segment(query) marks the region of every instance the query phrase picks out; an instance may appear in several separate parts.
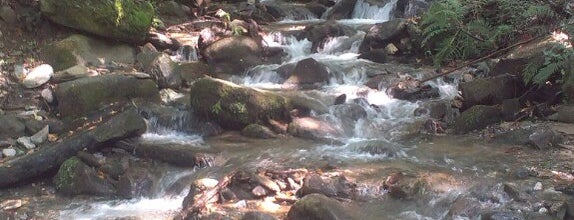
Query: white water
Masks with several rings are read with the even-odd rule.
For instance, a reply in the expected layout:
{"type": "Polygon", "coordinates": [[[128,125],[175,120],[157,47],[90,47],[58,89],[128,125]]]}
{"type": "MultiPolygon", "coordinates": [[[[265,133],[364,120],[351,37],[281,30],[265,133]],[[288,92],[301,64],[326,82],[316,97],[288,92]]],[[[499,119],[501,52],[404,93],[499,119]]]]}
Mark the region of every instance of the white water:
{"type": "Polygon", "coordinates": [[[398,0],[392,0],[384,6],[382,7],[375,5],[370,4],[364,0],[358,0],[354,8],[352,16],[353,19],[366,19],[382,21],[387,21],[391,19],[391,13],[394,9],[398,0]]]}

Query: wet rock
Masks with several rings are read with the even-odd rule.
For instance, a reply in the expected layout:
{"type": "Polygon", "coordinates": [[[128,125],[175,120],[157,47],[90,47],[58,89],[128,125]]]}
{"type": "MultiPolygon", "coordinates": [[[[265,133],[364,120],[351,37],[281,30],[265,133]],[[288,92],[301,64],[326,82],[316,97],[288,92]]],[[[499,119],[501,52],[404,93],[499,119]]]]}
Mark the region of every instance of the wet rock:
{"type": "Polygon", "coordinates": [[[574,105],[563,105],[558,108],[556,113],[548,117],[551,120],[567,123],[574,123],[574,105]]]}
{"type": "Polygon", "coordinates": [[[482,213],[481,216],[481,220],[523,220],[525,219],[522,215],[518,213],[508,212],[504,212],[500,211],[502,212],[492,212],[482,213]]]}
{"type": "Polygon", "coordinates": [[[52,0],[48,0],[41,3],[41,9],[43,16],[56,23],[69,27],[84,31],[112,39],[130,42],[142,42],[146,37],[148,32],[151,27],[153,18],[155,15],[154,8],[149,2],[145,2],[130,0],[122,2],[122,16],[109,16],[117,13],[112,1],[105,1],[89,0],[80,2],[52,0]]]}
{"type": "Polygon", "coordinates": [[[0,7],[0,18],[6,22],[6,24],[12,26],[17,25],[18,21],[18,17],[16,13],[11,7],[7,6],[4,6],[0,7]]]}
{"type": "Polygon", "coordinates": [[[547,127],[543,126],[544,127],[538,128],[532,133],[528,136],[528,140],[529,144],[530,144],[541,150],[547,149],[551,147],[561,143],[562,141],[562,136],[558,134],[551,129],[547,127]]]}
{"type": "Polygon", "coordinates": [[[418,16],[427,11],[430,6],[430,3],[426,1],[414,0],[398,0],[395,7],[394,12],[394,17],[397,18],[410,18],[418,16]]]}
{"type": "Polygon", "coordinates": [[[462,134],[478,129],[482,129],[489,125],[501,121],[500,110],[496,107],[481,105],[476,105],[465,111],[457,118],[455,120],[453,127],[454,132],[458,134],[462,134]]]}
{"type": "Polygon", "coordinates": [[[501,104],[504,99],[511,99],[523,94],[523,82],[518,78],[504,74],[506,75],[497,76],[493,78],[481,78],[468,82],[461,83],[459,86],[459,90],[461,91],[463,100],[463,110],[475,105],[486,105],[501,104]]]}
{"type": "MultiPolygon", "coordinates": [[[[338,22],[326,21],[328,22],[307,26],[303,32],[296,37],[300,40],[303,39],[308,39],[312,44],[312,49],[311,47],[312,52],[317,52],[320,47],[322,47],[326,40],[330,38],[342,36],[350,36],[354,35],[355,31],[351,28],[347,26],[337,23],[338,22]]],[[[343,2],[342,0],[338,2],[343,2]]]]}
{"type": "Polygon", "coordinates": [[[433,86],[424,85],[426,86],[422,86],[414,88],[400,88],[400,86],[394,86],[388,89],[387,93],[394,98],[404,100],[414,101],[418,100],[434,98],[440,97],[439,91],[438,88],[432,87],[433,86]]]}
{"type": "Polygon", "coordinates": [[[149,145],[143,144],[133,148],[125,148],[126,151],[132,152],[139,157],[149,158],[165,162],[171,164],[179,166],[188,167],[207,167],[212,165],[214,159],[212,155],[203,153],[199,153],[192,150],[187,146],[183,145],[149,145]]]}
{"type": "Polygon", "coordinates": [[[170,56],[164,53],[160,52],[151,52],[145,53],[143,52],[137,55],[137,60],[141,66],[143,71],[151,75],[152,79],[158,84],[159,88],[173,88],[177,89],[181,86],[182,82],[181,76],[176,74],[174,70],[178,64],[171,60],[170,56]]]}
{"type": "Polygon", "coordinates": [[[203,50],[202,53],[209,66],[214,70],[214,73],[222,74],[240,75],[250,68],[259,65],[263,63],[262,57],[262,51],[260,43],[251,38],[242,36],[234,36],[221,39],[216,41],[203,50]]]}
{"type": "Polygon", "coordinates": [[[22,136],[26,135],[25,134],[25,127],[26,129],[24,122],[15,116],[11,115],[0,115],[0,137],[5,138],[11,137],[14,138],[22,136]]]}
{"type": "Polygon", "coordinates": [[[373,49],[382,49],[391,43],[398,44],[402,38],[408,37],[409,35],[407,27],[408,25],[408,20],[402,19],[394,19],[386,22],[376,24],[370,28],[364,39],[359,47],[359,52],[362,54],[367,52],[373,49]]]}
{"type": "Polygon", "coordinates": [[[365,59],[373,62],[380,63],[385,63],[387,60],[387,52],[383,49],[376,49],[374,50],[367,51],[365,52],[360,54],[358,58],[361,59],[365,59]]]}
{"type": "Polygon", "coordinates": [[[503,186],[503,191],[511,198],[516,201],[525,201],[526,199],[525,195],[522,193],[520,191],[517,185],[512,183],[504,183],[503,186]]]}
{"type": "Polygon", "coordinates": [[[324,195],[328,197],[332,197],[337,196],[337,190],[333,184],[329,182],[322,179],[319,175],[313,174],[306,177],[305,178],[301,187],[297,192],[298,197],[303,197],[310,194],[314,194],[315,193],[324,195]]]}
{"type": "Polygon", "coordinates": [[[120,176],[118,183],[118,195],[124,198],[128,198],[148,197],[152,195],[152,188],[155,182],[155,177],[149,173],[146,169],[140,168],[129,168],[124,174],[120,176]]]}
{"type": "Polygon", "coordinates": [[[463,216],[465,217],[469,217],[478,216],[480,212],[481,206],[480,202],[470,198],[462,197],[460,198],[456,199],[450,208],[447,215],[447,219],[455,219],[459,218],[463,216]]]}
{"type": "Polygon", "coordinates": [[[392,84],[398,80],[398,76],[395,75],[397,74],[382,74],[371,77],[364,85],[372,89],[379,90],[391,87],[392,84]]]}
{"type": "MultiPolygon", "coordinates": [[[[177,3],[179,2],[173,1],[163,1],[158,4],[156,8],[157,12],[164,17],[166,17],[165,16],[178,18],[183,19],[187,18],[189,13],[190,13],[189,8],[184,5],[177,3]]],[[[168,19],[171,20],[173,19],[168,19]]]]}
{"type": "Polygon", "coordinates": [[[112,184],[99,176],[94,168],[84,164],[81,160],[76,157],[72,157],[64,162],[60,167],[54,179],[54,183],[57,190],[61,193],[67,195],[78,195],[82,194],[102,196],[111,196],[115,194],[115,190],[112,184]]]}
{"type": "Polygon", "coordinates": [[[340,120],[341,120],[341,125],[344,131],[348,136],[353,136],[356,122],[363,118],[367,117],[367,113],[365,109],[359,104],[350,103],[346,104],[336,105],[331,108],[332,114],[340,120]]]}
{"type": "Polygon", "coordinates": [[[325,13],[324,18],[332,20],[350,19],[356,4],[357,0],[343,0],[341,1],[337,1],[334,6],[332,6],[330,10],[325,13]]]}
{"type": "Polygon", "coordinates": [[[119,75],[106,75],[95,77],[83,78],[59,84],[55,92],[58,103],[58,108],[62,117],[75,116],[83,116],[89,113],[100,109],[105,105],[115,102],[128,102],[132,99],[137,98],[143,98],[152,101],[159,101],[158,90],[156,84],[152,81],[148,79],[138,79],[134,77],[119,75]]]}
{"type": "Polygon", "coordinates": [[[190,85],[197,80],[206,76],[207,76],[211,75],[211,71],[210,67],[206,64],[202,62],[196,61],[193,62],[181,63],[174,70],[175,74],[180,75],[185,85],[190,85]]]}
{"type": "Polygon", "coordinates": [[[242,87],[226,81],[207,77],[199,80],[193,84],[190,90],[191,98],[191,104],[197,114],[202,117],[216,121],[225,128],[230,129],[239,130],[250,124],[259,124],[266,125],[270,119],[282,121],[289,121],[290,101],[283,97],[274,93],[252,89],[253,88],[242,87]]]}
{"type": "Polygon", "coordinates": [[[49,81],[53,74],[54,74],[54,70],[53,69],[50,65],[46,64],[43,64],[38,66],[33,69],[27,74],[22,82],[23,85],[27,88],[35,88],[40,86],[49,81]]]}
{"type": "Polygon", "coordinates": [[[298,62],[287,80],[282,84],[287,85],[291,85],[307,87],[312,87],[317,84],[321,84],[326,83],[329,79],[329,72],[326,66],[318,62],[312,58],[308,58],[298,62]]]}
{"type": "Polygon", "coordinates": [[[32,149],[36,148],[36,146],[32,141],[30,137],[21,137],[17,139],[17,142],[18,144],[26,149],[32,149]]]}
{"type": "Polygon", "coordinates": [[[83,65],[79,64],[60,71],[56,72],[52,78],[52,81],[58,83],[69,81],[81,78],[87,77],[89,73],[88,72],[88,68],[83,65]]]}
{"type": "Polygon", "coordinates": [[[513,177],[519,179],[526,179],[529,175],[530,177],[530,171],[525,167],[521,167],[514,169],[512,172],[513,177]]]}
{"type": "Polygon", "coordinates": [[[251,124],[247,126],[241,131],[241,134],[247,137],[258,138],[265,139],[276,138],[277,136],[272,130],[267,127],[261,125],[255,124],[251,124]]]}
{"type": "Polygon", "coordinates": [[[43,99],[48,103],[53,103],[54,99],[52,90],[50,88],[46,88],[42,90],[40,94],[43,99]]]}
{"type": "Polygon", "coordinates": [[[42,58],[55,69],[53,71],[61,71],[77,65],[87,66],[88,65],[100,67],[113,65],[114,63],[129,64],[135,63],[136,57],[135,48],[132,47],[126,44],[106,42],[98,39],[76,34],[77,35],[72,35],[63,40],[50,44],[42,48],[42,58]]]}
{"type": "Polygon", "coordinates": [[[242,220],[278,220],[277,218],[269,214],[261,212],[253,211],[249,211],[251,212],[246,212],[241,219],[242,220]]]}
{"type": "Polygon", "coordinates": [[[327,11],[327,7],[324,5],[317,2],[312,2],[305,4],[305,8],[309,10],[312,13],[318,18],[321,18],[323,14],[327,11]]]}
{"type": "Polygon", "coordinates": [[[502,101],[502,108],[501,112],[503,120],[508,121],[512,121],[517,119],[522,106],[519,99],[517,98],[513,98],[515,99],[506,99],[502,101]]]}
{"type": "Polygon", "coordinates": [[[334,199],[332,199],[320,194],[311,194],[304,197],[298,201],[292,206],[287,215],[287,220],[343,220],[343,219],[347,220],[356,219],[348,213],[345,210],[341,203],[334,199]]]}
{"type": "Polygon", "coordinates": [[[288,129],[288,133],[292,135],[297,137],[313,139],[317,140],[321,140],[326,137],[331,136],[341,136],[342,132],[331,124],[327,122],[311,117],[302,117],[300,118],[296,118],[289,124],[288,129]]]}

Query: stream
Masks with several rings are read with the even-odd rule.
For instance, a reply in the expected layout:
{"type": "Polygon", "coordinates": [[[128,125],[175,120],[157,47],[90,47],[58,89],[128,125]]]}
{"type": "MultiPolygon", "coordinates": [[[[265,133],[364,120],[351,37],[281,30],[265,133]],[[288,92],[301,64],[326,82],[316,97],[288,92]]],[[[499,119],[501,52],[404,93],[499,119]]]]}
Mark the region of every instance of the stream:
{"type": "MultiPolygon", "coordinates": [[[[153,168],[161,177],[153,187],[153,197],[127,200],[110,200],[91,197],[61,198],[57,196],[32,197],[29,201],[38,213],[62,219],[172,219],[175,213],[181,209],[183,199],[190,187],[174,187],[197,175],[216,177],[220,169],[268,167],[302,168],[322,170],[354,180],[361,191],[361,206],[353,208],[362,219],[403,219],[407,220],[480,219],[480,212],[486,210],[526,210],[536,212],[540,205],[530,205],[526,207],[516,207],[504,190],[502,183],[513,179],[512,172],[525,166],[508,151],[516,146],[486,142],[484,137],[468,136],[441,136],[420,134],[420,128],[430,116],[426,113],[416,114],[419,109],[431,102],[450,102],[457,94],[457,78],[448,83],[439,79],[427,83],[439,90],[440,98],[414,102],[395,99],[387,95],[384,88],[376,90],[364,86],[370,76],[377,74],[390,64],[379,64],[358,58],[358,47],[365,34],[360,28],[364,25],[378,23],[389,20],[397,0],[393,0],[382,7],[374,6],[360,0],[355,5],[352,19],[336,21],[359,30],[355,35],[332,38],[319,47],[318,53],[311,53],[311,42],[282,34],[281,30],[301,28],[309,24],[324,21],[305,13],[296,13],[287,19],[265,27],[271,31],[264,38],[266,45],[282,48],[287,55],[282,64],[265,65],[254,67],[241,76],[231,77],[230,81],[244,86],[280,92],[288,96],[303,97],[316,103],[322,111],[313,111],[312,115],[330,123],[342,131],[342,135],[326,137],[322,142],[291,137],[283,137],[276,139],[250,139],[231,131],[214,137],[207,137],[186,131],[182,125],[190,115],[174,116],[172,123],[160,124],[152,118],[148,121],[149,129],[139,140],[141,144],[168,145],[181,145],[198,151],[213,152],[217,154],[215,166],[208,168],[186,169],[160,164],[153,168]],[[328,67],[330,74],[329,83],[317,89],[309,90],[285,90],[279,82],[280,75],[275,70],[283,65],[294,64],[306,58],[313,58],[328,67]],[[430,184],[427,188],[431,191],[413,199],[394,199],[384,196],[387,192],[380,186],[392,172],[401,172],[413,176],[424,176],[430,184]],[[348,121],[349,110],[332,105],[334,98],[345,94],[347,103],[359,106],[366,116],[354,121],[348,121]]],[[[271,205],[261,210],[283,217],[288,209],[279,205],[271,205]]],[[[421,68],[419,72],[415,71],[414,77],[422,78],[432,68],[421,68]]],[[[238,210],[246,209],[238,202],[231,206],[238,210]]],[[[234,217],[238,214],[228,210],[228,216],[234,217]]]]}

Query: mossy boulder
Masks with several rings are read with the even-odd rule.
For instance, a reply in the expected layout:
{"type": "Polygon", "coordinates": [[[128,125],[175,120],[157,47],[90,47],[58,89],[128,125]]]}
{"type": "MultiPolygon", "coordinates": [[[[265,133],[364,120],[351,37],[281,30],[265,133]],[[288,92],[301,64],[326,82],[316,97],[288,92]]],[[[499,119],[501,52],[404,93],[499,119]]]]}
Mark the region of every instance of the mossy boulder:
{"type": "Polygon", "coordinates": [[[191,104],[198,115],[214,120],[226,129],[239,130],[250,124],[258,124],[267,125],[269,119],[284,121],[288,121],[291,107],[290,101],[286,98],[271,92],[244,87],[222,80],[208,77],[204,77],[193,84],[190,90],[191,98],[191,104]]]}
{"type": "Polygon", "coordinates": [[[341,220],[346,219],[344,220],[359,219],[352,216],[346,212],[342,204],[338,201],[321,194],[309,194],[304,197],[295,203],[291,208],[288,213],[287,218],[289,220],[341,220]]]}
{"type": "Polygon", "coordinates": [[[54,181],[57,191],[66,195],[73,195],[84,194],[106,196],[110,196],[115,194],[115,189],[111,183],[111,182],[99,177],[95,168],[89,166],[84,163],[77,157],[72,157],[64,162],[60,167],[54,179],[54,181]]]}
{"type": "Polygon", "coordinates": [[[71,0],[45,0],[41,2],[41,10],[43,15],[50,20],[56,23],[72,28],[84,31],[112,39],[129,42],[142,42],[146,37],[152,24],[155,13],[153,6],[148,1],[126,0],[85,0],[81,1],[71,0]]]}
{"type": "Polygon", "coordinates": [[[262,49],[259,42],[258,42],[252,38],[244,36],[232,36],[216,41],[203,50],[202,54],[211,68],[218,74],[223,74],[240,75],[250,68],[258,65],[263,64],[263,56],[262,49]]]}
{"type": "Polygon", "coordinates": [[[459,86],[464,101],[463,106],[464,109],[468,108],[474,105],[484,105],[501,104],[504,99],[511,99],[523,94],[524,88],[524,84],[520,78],[505,74],[491,78],[481,78],[468,82],[461,83],[459,86]]]}
{"type": "Polygon", "coordinates": [[[459,117],[455,119],[453,128],[454,132],[458,134],[462,134],[478,129],[482,129],[491,124],[498,122],[502,120],[501,111],[499,108],[493,106],[479,105],[475,105],[462,113],[459,117]]]}
{"type": "Polygon", "coordinates": [[[151,79],[140,79],[131,76],[117,75],[106,75],[103,76],[83,78],[59,84],[55,91],[55,95],[58,102],[58,108],[62,117],[75,117],[84,116],[103,107],[108,104],[120,102],[128,102],[132,99],[137,98],[142,98],[151,101],[159,101],[159,92],[156,84],[151,79]]]}
{"type": "Polygon", "coordinates": [[[53,71],[61,71],[77,65],[106,66],[112,65],[114,63],[133,64],[136,60],[136,53],[134,48],[126,44],[107,42],[82,35],[76,34],[68,37],[62,40],[48,45],[42,48],[42,58],[55,69],[53,71]]]}

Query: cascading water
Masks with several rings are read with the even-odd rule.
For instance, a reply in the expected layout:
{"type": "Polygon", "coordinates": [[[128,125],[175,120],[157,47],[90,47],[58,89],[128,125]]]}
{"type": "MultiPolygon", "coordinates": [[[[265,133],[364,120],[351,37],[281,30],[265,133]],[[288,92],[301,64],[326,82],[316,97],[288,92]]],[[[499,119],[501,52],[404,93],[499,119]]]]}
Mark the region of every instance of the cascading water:
{"type": "Polygon", "coordinates": [[[387,21],[391,19],[391,13],[394,9],[398,0],[392,0],[386,4],[382,7],[377,5],[373,5],[369,3],[364,0],[357,0],[352,15],[352,19],[365,19],[383,21],[387,21]]]}

